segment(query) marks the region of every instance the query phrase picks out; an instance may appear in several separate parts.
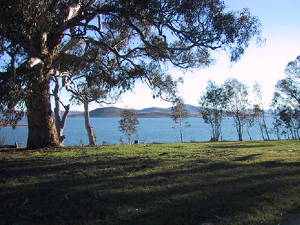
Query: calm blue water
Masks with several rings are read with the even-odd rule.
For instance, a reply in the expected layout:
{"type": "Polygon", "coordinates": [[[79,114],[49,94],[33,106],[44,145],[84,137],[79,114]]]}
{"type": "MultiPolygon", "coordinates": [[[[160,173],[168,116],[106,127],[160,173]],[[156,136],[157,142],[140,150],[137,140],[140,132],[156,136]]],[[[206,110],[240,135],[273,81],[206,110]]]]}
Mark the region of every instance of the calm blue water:
{"type": "MultiPolygon", "coordinates": [[[[148,143],[159,142],[179,142],[179,133],[178,128],[173,127],[177,125],[169,118],[139,118],[140,123],[136,138],[140,142],[148,143]]],[[[97,143],[102,145],[103,141],[110,144],[118,144],[121,136],[126,142],[126,139],[123,134],[119,131],[119,122],[120,118],[91,118],[91,123],[97,135],[97,143]]],[[[68,118],[64,134],[66,135],[65,145],[82,145],[81,144],[87,145],[88,141],[83,118],[68,118]]],[[[184,129],[184,141],[188,142],[193,141],[209,141],[211,137],[210,125],[204,123],[201,118],[189,118],[186,120],[192,126],[184,129]]],[[[6,144],[13,144],[18,141],[22,146],[26,146],[27,134],[27,127],[18,127],[14,129],[8,127],[0,129],[0,138],[4,138],[6,144]]],[[[223,133],[222,140],[236,140],[238,139],[231,117],[223,120],[223,133]]],[[[261,140],[261,136],[258,127],[253,127],[249,129],[253,140],[261,140]]],[[[250,139],[245,129],[244,136],[244,140],[248,140],[250,139]]],[[[268,117],[270,125],[272,119],[268,117]]],[[[272,138],[275,139],[275,135],[271,134],[272,138]]]]}

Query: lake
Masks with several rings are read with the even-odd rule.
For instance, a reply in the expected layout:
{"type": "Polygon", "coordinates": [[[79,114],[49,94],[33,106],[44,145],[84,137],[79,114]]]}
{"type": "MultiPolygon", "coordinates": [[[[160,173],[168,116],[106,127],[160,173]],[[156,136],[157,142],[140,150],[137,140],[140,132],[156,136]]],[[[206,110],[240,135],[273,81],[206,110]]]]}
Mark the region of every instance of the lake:
{"type": "MultiPolygon", "coordinates": [[[[142,143],[158,143],[179,142],[180,138],[179,135],[179,131],[172,119],[168,118],[139,118],[139,128],[135,139],[142,143]]],[[[120,118],[91,118],[91,123],[97,135],[97,143],[101,145],[104,141],[109,144],[119,144],[120,139],[123,135],[124,142],[126,139],[123,134],[119,131],[119,122],[120,118]]],[[[88,140],[84,124],[84,118],[68,118],[64,134],[66,135],[65,144],[66,146],[79,145],[88,145],[88,140]]],[[[211,137],[210,125],[204,123],[201,118],[188,118],[186,121],[192,126],[184,129],[184,141],[188,142],[201,141],[209,141],[211,137]]],[[[7,127],[0,129],[0,137],[5,139],[5,144],[13,144],[16,142],[21,143],[22,146],[26,146],[27,136],[27,127],[18,127],[14,129],[7,127]]],[[[227,118],[223,120],[222,140],[237,140],[238,138],[234,127],[232,118],[227,118]]],[[[249,129],[252,140],[262,140],[261,135],[257,126],[254,126],[249,129]]],[[[244,133],[244,140],[250,140],[245,128],[244,133]]],[[[271,134],[271,139],[276,139],[275,134],[271,134]]],[[[272,122],[272,118],[267,118],[270,125],[272,122]]]]}

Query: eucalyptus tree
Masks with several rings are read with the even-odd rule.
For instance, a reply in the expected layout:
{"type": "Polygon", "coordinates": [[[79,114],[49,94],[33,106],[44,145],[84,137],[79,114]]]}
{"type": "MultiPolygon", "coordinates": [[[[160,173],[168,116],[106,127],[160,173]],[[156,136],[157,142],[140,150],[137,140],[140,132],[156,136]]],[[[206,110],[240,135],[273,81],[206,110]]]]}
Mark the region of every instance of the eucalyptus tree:
{"type": "Polygon", "coordinates": [[[295,60],[288,63],[285,69],[285,72],[287,76],[283,79],[278,81],[275,88],[276,88],[274,97],[276,97],[276,95],[281,98],[286,104],[291,106],[292,107],[300,110],[300,56],[298,56],[295,60]]]}
{"type": "Polygon", "coordinates": [[[254,118],[257,120],[260,130],[263,140],[268,139],[266,140],[270,140],[269,130],[266,122],[265,107],[264,109],[263,103],[262,96],[263,98],[263,93],[261,85],[259,83],[255,83],[253,87],[253,91],[255,96],[255,100],[256,102],[253,107],[254,118]]]}
{"type": "Polygon", "coordinates": [[[250,115],[249,114],[249,107],[248,92],[248,88],[246,85],[234,78],[228,78],[224,83],[225,87],[227,90],[228,95],[229,99],[229,103],[227,107],[228,112],[230,116],[232,116],[234,121],[234,125],[236,129],[239,141],[243,141],[243,131],[244,127],[247,123],[250,115]]]}
{"type": "Polygon", "coordinates": [[[137,110],[125,109],[121,111],[121,118],[119,121],[119,125],[120,131],[121,131],[126,135],[128,140],[128,144],[132,144],[132,139],[133,135],[135,135],[137,131],[137,129],[139,122],[137,115],[137,110]]]}
{"type": "Polygon", "coordinates": [[[93,102],[100,104],[108,104],[115,103],[118,98],[120,94],[119,91],[114,89],[103,82],[103,79],[96,79],[90,74],[85,74],[84,79],[79,75],[71,77],[74,78],[68,84],[66,88],[71,94],[71,99],[77,104],[82,104],[84,108],[85,127],[86,129],[89,141],[89,145],[96,145],[96,135],[93,128],[90,123],[89,104],[93,102]]]}
{"type": "Polygon", "coordinates": [[[171,117],[178,126],[179,127],[180,141],[183,142],[184,140],[184,128],[189,127],[190,125],[189,123],[185,121],[188,116],[188,113],[186,109],[185,110],[185,105],[183,99],[181,98],[177,98],[173,104],[174,104],[172,108],[171,109],[171,117]]]}
{"type": "Polygon", "coordinates": [[[212,132],[212,136],[211,141],[219,141],[222,131],[221,126],[222,128],[222,121],[224,117],[225,115],[226,117],[226,109],[229,103],[230,97],[228,92],[224,85],[218,85],[214,82],[210,80],[209,80],[207,85],[206,90],[200,98],[200,99],[199,103],[201,107],[200,109],[200,113],[205,123],[210,124],[212,132]]]}
{"type": "Polygon", "coordinates": [[[54,87],[52,91],[52,95],[54,99],[54,115],[56,128],[59,141],[60,145],[63,146],[64,144],[65,136],[63,132],[65,127],[68,114],[70,110],[70,104],[66,104],[61,100],[60,96],[60,92],[64,87],[63,82],[64,84],[63,80],[58,77],[53,77],[54,87]],[[64,110],[62,114],[61,112],[61,106],[62,106],[64,110]]]}
{"type": "Polygon", "coordinates": [[[295,60],[288,63],[285,69],[285,73],[288,75],[283,79],[279,80],[276,85],[272,103],[274,108],[276,109],[278,118],[282,121],[286,129],[289,131],[289,135],[294,139],[299,139],[300,135],[299,133],[300,131],[300,57],[298,56],[295,60]]]}
{"type": "Polygon", "coordinates": [[[232,61],[236,61],[244,52],[248,45],[250,39],[259,35],[260,26],[257,18],[252,16],[248,10],[237,12],[228,11],[224,4],[221,0],[124,0],[8,0],[1,1],[0,14],[0,52],[3,64],[0,75],[0,111],[12,119],[19,119],[22,113],[26,109],[29,126],[27,148],[35,148],[60,145],[52,113],[50,98],[50,85],[53,77],[64,77],[83,67],[88,68],[93,61],[98,58],[108,61],[121,69],[114,73],[103,73],[105,66],[100,64],[97,70],[102,72],[93,74],[109,81],[123,80],[117,84],[126,90],[131,88],[135,80],[140,79],[155,88],[165,90],[170,81],[169,77],[151,72],[152,67],[159,68],[161,64],[168,65],[173,65],[184,69],[201,67],[210,65],[212,61],[211,54],[214,50],[221,49],[228,51],[232,61]],[[89,49],[85,54],[77,54],[77,46],[83,46],[89,49]],[[155,86],[158,79],[159,85],[155,86]],[[159,81],[167,81],[165,84],[159,81]]]}

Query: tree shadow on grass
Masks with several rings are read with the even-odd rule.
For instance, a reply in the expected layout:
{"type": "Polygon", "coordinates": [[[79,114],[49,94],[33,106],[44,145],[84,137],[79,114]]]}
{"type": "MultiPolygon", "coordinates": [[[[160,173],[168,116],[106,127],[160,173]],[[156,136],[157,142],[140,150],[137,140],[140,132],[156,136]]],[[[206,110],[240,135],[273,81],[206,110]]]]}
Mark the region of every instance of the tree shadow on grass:
{"type": "Polygon", "coordinates": [[[236,144],[224,145],[226,144],[222,145],[218,145],[214,146],[214,148],[225,149],[237,149],[248,148],[246,149],[251,148],[249,149],[254,148],[262,148],[266,147],[269,148],[274,145],[272,145],[268,143],[269,144],[248,144],[244,143],[246,144],[236,144]]]}
{"type": "Polygon", "coordinates": [[[235,160],[234,158],[234,161],[246,161],[251,160],[256,157],[262,155],[262,153],[258,153],[260,154],[250,154],[245,156],[239,157],[238,156],[235,160]]]}
{"type": "MultiPolygon", "coordinates": [[[[196,164],[193,168],[184,166],[162,171],[157,169],[161,165],[162,161],[135,157],[110,160],[97,159],[91,162],[81,162],[47,161],[43,162],[38,160],[0,162],[1,180],[8,185],[0,187],[0,224],[73,224],[158,225],[197,225],[207,222],[217,224],[231,217],[252,211],[264,202],[275,203],[276,199],[265,194],[275,193],[277,197],[283,196],[290,186],[300,186],[300,163],[286,163],[275,161],[247,164],[225,162],[196,164]],[[23,180],[23,184],[17,184],[23,180]]],[[[258,224],[275,224],[275,221],[265,221],[258,224]]],[[[240,225],[247,224],[240,221],[240,225]]]]}

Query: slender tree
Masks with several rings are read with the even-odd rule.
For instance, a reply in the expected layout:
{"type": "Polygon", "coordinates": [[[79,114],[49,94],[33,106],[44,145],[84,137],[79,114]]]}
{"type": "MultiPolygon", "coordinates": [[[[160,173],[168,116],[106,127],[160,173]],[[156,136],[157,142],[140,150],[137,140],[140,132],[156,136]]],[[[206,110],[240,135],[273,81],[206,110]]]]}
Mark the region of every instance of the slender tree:
{"type": "Polygon", "coordinates": [[[174,105],[171,109],[171,117],[174,121],[179,127],[180,141],[183,142],[184,140],[184,129],[185,127],[189,127],[190,125],[185,121],[188,116],[188,113],[186,109],[185,108],[184,102],[182,98],[178,98],[174,103],[174,105]]]}
{"type": "Polygon", "coordinates": [[[122,132],[126,135],[128,140],[128,144],[132,144],[132,137],[136,134],[138,123],[139,125],[139,121],[137,117],[137,113],[136,110],[124,109],[121,113],[121,118],[119,122],[120,126],[119,127],[122,132]]]}
{"type": "Polygon", "coordinates": [[[96,145],[96,135],[92,126],[90,122],[89,105],[91,102],[95,102],[99,104],[106,104],[115,103],[119,96],[119,93],[115,90],[111,89],[109,90],[107,86],[100,80],[96,80],[91,78],[88,74],[83,82],[77,75],[68,86],[67,90],[73,94],[71,99],[75,100],[75,104],[82,104],[84,108],[85,127],[86,129],[89,141],[89,145],[96,145]]]}
{"type": "Polygon", "coordinates": [[[200,99],[199,103],[201,107],[200,109],[200,113],[204,122],[210,124],[212,132],[212,136],[211,141],[219,141],[222,131],[221,126],[222,128],[222,121],[224,117],[226,114],[226,108],[229,103],[230,98],[224,85],[218,85],[212,81],[208,81],[207,88],[206,86],[206,91],[200,98],[200,99]]]}
{"type": "Polygon", "coordinates": [[[141,1],[137,0],[44,0],[7,0],[1,2],[0,13],[0,56],[9,58],[0,73],[0,111],[14,119],[20,119],[19,113],[26,108],[28,121],[28,148],[38,148],[48,146],[56,146],[60,143],[52,113],[50,98],[50,85],[53,77],[69,76],[72,72],[82,68],[88,68],[96,59],[99,63],[93,68],[95,76],[113,83],[117,80],[119,85],[126,90],[131,88],[135,80],[140,79],[145,82],[151,87],[165,88],[168,83],[161,83],[170,79],[162,74],[152,73],[153,68],[159,68],[161,64],[170,64],[182,68],[202,67],[210,65],[212,61],[211,54],[214,50],[223,49],[230,51],[231,61],[236,61],[244,52],[251,38],[259,34],[259,24],[258,19],[252,16],[248,10],[237,12],[227,11],[222,0],[176,0],[172,1],[158,0],[141,1]],[[78,48],[85,48],[84,54],[78,53],[78,48]],[[107,64],[117,69],[113,71],[106,68],[107,64]]]}
{"type": "Polygon", "coordinates": [[[248,108],[249,110],[248,90],[247,86],[236,79],[234,78],[230,78],[226,80],[224,84],[227,90],[230,99],[229,103],[227,107],[229,114],[233,117],[234,123],[238,136],[238,140],[241,141],[243,140],[243,129],[249,117],[248,108]]]}
{"type": "Polygon", "coordinates": [[[254,104],[253,110],[254,114],[254,118],[256,119],[259,126],[262,137],[263,140],[268,139],[266,140],[270,140],[269,130],[266,122],[266,118],[265,111],[262,98],[263,94],[261,86],[259,83],[255,83],[253,87],[253,91],[255,96],[256,104],[254,104]]]}

